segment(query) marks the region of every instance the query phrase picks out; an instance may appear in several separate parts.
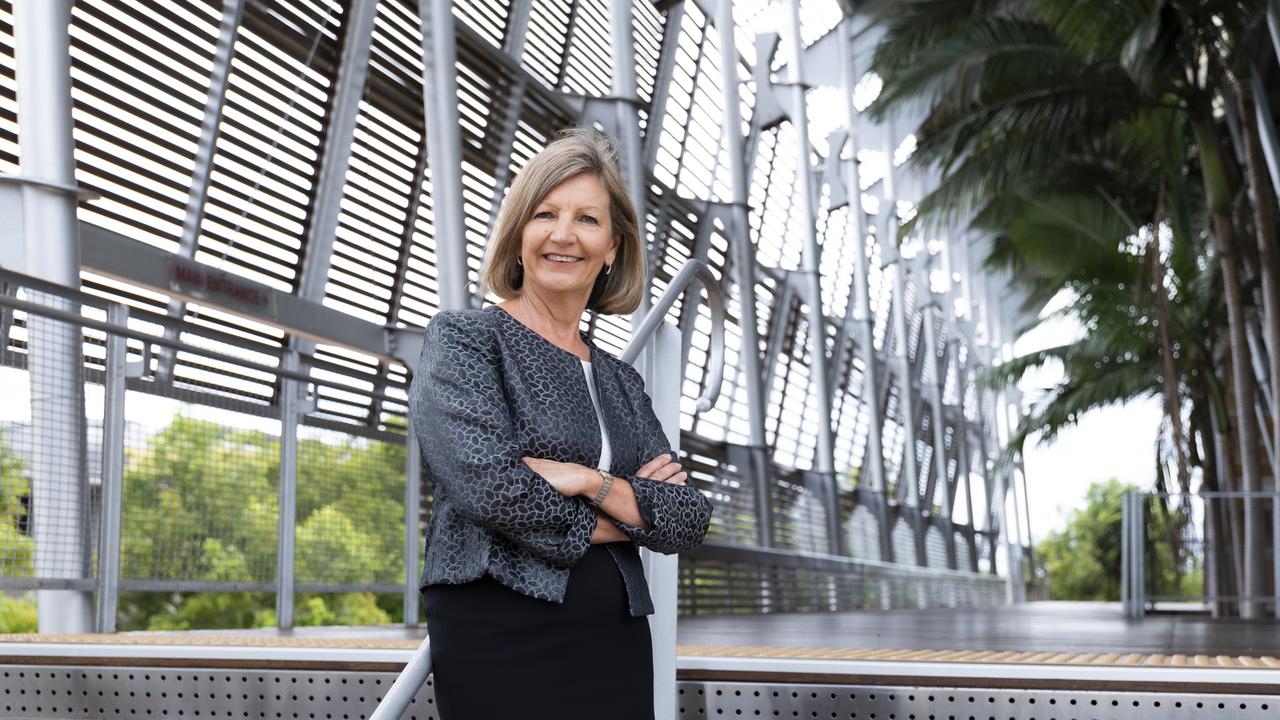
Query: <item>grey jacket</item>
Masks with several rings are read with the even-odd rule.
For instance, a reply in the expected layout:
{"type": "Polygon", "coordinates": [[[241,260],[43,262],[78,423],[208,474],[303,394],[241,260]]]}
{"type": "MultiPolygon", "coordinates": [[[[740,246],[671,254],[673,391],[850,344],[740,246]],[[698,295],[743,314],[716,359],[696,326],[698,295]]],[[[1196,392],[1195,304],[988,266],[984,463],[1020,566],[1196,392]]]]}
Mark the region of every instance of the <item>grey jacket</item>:
{"type": "MultiPolygon", "coordinates": [[[[562,603],[569,571],[588,550],[598,514],[585,497],[565,497],[521,460],[524,455],[597,467],[602,448],[599,426],[579,357],[551,343],[497,305],[482,308],[438,311],[426,328],[423,348],[409,388],[408,411],[434,491],[421,586],[463,583],[489,574],[503,584],[528,596],[562,603]]],[[[636,545],[669,555],[700,545],[709,527],[713,504],[691,483],[681,485],[638,477],[632,474],[647,461],[671,449],[637,371],[580,334],[590,351],[598,399],[611,445],[611,473],[631,483],[645,529],[608,518],[632,540],[607,544],[626,584],[631,617],[654,612],[636,545]]]]}

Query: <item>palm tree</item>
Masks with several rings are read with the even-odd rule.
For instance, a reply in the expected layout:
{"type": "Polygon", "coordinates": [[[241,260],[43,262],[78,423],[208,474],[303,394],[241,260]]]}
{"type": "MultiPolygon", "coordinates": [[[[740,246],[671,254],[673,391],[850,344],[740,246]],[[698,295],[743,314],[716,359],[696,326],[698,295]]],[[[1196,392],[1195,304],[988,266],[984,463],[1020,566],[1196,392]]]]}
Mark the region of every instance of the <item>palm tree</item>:
{"type": "MultiPolygon", "coordinates": [[[[988,263],[1017,270],[1039,302],[1068,289],[1076,298],[1066,309],[1090,330],[1085,342],[1024,357],[998,370],[1006,381],[1050,359],[1064,363],[1065,378],[1050,400],[1023,424],[1007,452],[1019,452],[1025,436],[1038,429],[1046,439],[1090,409],[1146,394],[1162,394],[1180,488],[1189,492],[1191,464],[1201,469],[1209,490],[1222,475],[1233,489],[1233,467],[1240,466],[1243,491],[1260,489],[1253,412],[1256,400],[1242,268],[1257,267],[1267,293],[1274,289],[1273,260],[1242,252],[1249,244],[1239,243],[1240,176],[1219,130],[1213,102],[1225,89],[1238,88],[1243,48],[1257,46],[1262,2],[1061,0],[905,0],[882,18],[885,32],[872,65],[885,84],[871,111],[878,118],[907,105],[923,104],[928,112],[917,133],[916,166],[936,166],[942,179],[901,234],[937,224],[969,223],[993,238],[988,263]],[[1224,401],[1218,351],[1226,350],[1235,407],[1233,426],[1224,401]],[[1218,312],[1226,311],[1227,344],[1214,334],[1218,312]],[[1183,414],[1189,408],[1191,431],[1184,430],[1183,414]],[[1218,441],[1233,434],[1236,447],[1218,441]],[[1206,277],[1216,266],[1218,283],[1206,277]]],[[[1216,568],[1244,568],[1240,586],[1248,597],[1263,596],[1262,525],[1256,503],[1246,503],[1241,523],[1211,514],[1209,531],[1243,534],[1243,556],[1215,563],[1216,568]]],[[[1280,377],[1280,317],[1269,299],[1266,306],[1272,388],[1280,377]]],[[[1273,220],[1258,215],[1258,242],[1274,244],[1273,220]]],[[[1259,162],[1249,161],[1252,179],[1266,173],[1259,162]]],[[[1255,602],[1240,606],[1246,616],[1260,612],[1255,602]]],[[[1254,187],[1259,208],[1271,199],[1254,187]]],[[[1252,96],[1238,92],[1246,107],[1252,96]]]]}

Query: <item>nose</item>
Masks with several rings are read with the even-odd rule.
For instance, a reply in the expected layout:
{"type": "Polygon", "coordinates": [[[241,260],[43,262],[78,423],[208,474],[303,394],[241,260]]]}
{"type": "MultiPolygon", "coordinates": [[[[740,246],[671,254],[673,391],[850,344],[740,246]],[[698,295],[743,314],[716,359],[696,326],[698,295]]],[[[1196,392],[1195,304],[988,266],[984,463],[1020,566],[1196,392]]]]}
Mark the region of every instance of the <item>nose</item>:
{"type": "Polygon", "coordinates": [[[571,239],[573,227],[571,214],[565,213],[560,216],[552,226],[551,230],[550,239],[554,241],[567,241],[571,239]]]}

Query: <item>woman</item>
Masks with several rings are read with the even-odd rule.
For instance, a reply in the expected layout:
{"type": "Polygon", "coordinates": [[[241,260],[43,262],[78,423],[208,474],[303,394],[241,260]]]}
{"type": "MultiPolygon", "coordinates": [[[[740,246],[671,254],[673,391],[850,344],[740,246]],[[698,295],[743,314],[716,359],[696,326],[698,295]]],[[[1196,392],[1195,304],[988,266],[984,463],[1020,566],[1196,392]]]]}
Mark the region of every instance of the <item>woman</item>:
{"type": "Polygon", "coordinates": [[[409,393],[409,412],[434,492],[421,589],[432,654],[435,696],[441,720],[513,718],[652,720],[653,676],[648,614],[654,612],[637,546],[668,554],[692,549],[704,540],[713,507],[707,498],[686,480],[635,369],[598,347],[579,328],[584,310],[620,314],[634,312],[645,289],[643,248],[635,213],[620,175],[612,141],[592,129],[575,129],[563,132],[527,164],[512,185],[496,221],[481,278],[482,294],[494,293],[504,301],[481,309],[441,310],[431,319],[409,393]]]}

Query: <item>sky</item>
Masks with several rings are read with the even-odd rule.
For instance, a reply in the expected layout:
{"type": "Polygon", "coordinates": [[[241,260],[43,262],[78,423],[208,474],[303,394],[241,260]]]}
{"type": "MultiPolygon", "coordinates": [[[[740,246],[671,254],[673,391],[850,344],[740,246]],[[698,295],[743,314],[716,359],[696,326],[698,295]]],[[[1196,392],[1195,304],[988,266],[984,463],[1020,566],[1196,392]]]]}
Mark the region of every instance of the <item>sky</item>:
{"type": "MultiPolygon", "coordinates": [[[[1154,463],[1156,434],[1162,417],[1158,398],[1147,398],[1119,406],[1104,408],[1084,415],[1076,426],[1063,431],[1049,444],[1041,445],[1039,433],[1030,436],[1025,448],[1024,463],[1029,488],[1032,541],[1039,542],[1047,533],[1064,528],[1072,509],[1083,507],[1085,495],[1090,484],[1113,478],[1144,488],[1153,487],[1155,478],[1154,463]]],[[[1055,318],[1023,335],[1013,346],[1016,355],[1071,342],[1082,335],[1081,327],[1073,321],[1055,318]]],[[[1046,389],[1062,379],[1061,367],[1048,368],[1027,374],[1019,384],[1026,404],[1042,398],[1046,389]]],[[[1061,305],[1062,298],[1055,298],[1044,310],[1047,314],[1061,305]]]]}

